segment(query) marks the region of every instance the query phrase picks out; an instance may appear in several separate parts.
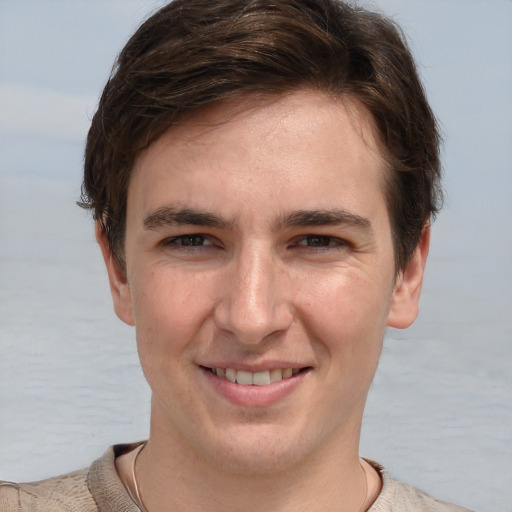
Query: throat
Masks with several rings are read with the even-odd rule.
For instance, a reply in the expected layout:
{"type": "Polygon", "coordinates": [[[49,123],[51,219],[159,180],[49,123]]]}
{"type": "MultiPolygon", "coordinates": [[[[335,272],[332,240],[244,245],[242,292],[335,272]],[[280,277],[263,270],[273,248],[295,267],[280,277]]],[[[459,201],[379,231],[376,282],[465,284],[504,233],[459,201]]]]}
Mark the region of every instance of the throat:
{"type": "Polygon", "coordinates": [[[334,478],[332,472],[312,473],[304,470],[284,472],[279,475],[260,476],[256,478],[245,475],[223,474],[221,468],[216,472],[208,472],[194,464],[183,466],[181,473],[179,468],[174,467],[172,471],[164,471],[160,464],[151,462],[152,453],[149,445],[145,448],[140,445],[116,459],[116,469],[131,498],[143,512],[169,512],[179,509],[185,509],[189,512],[202,512],[207,509],[211,512],[222,512],[241,509],[248,512],[258,512],[263,508],[268,512],[287,512],[333,510],[340,512],[363,512],[369,509],[380,493],[381,483],[378,473],[372,466],[362,459],[358,460],[350,475],[338,475],[334,478]],[[194,468],[194,477],[190,479],[190,472],[194,468]]]}

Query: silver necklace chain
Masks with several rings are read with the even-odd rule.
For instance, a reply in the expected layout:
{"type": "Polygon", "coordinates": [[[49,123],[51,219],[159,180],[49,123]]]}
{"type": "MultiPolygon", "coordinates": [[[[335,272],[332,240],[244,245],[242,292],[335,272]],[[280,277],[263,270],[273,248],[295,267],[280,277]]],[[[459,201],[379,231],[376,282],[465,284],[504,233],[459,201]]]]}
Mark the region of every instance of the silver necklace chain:
{"type": "Polygon", "coordinates": [[[136,463],[139,456],[142,451],[146,445],[146,441],[137,448],[137,453],[133,459],[132,468],[132,480],[134,485],[135,495],[136,496],[132,496],[138,507],[142,512],[148,512],[143,502],[138,481],[136,475],[136,463]]]}

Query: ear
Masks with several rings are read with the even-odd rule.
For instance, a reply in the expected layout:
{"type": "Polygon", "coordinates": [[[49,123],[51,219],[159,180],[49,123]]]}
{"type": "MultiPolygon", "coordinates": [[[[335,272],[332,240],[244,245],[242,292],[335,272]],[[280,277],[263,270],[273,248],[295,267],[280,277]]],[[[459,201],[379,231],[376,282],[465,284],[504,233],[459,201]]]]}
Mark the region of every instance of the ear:
{"type": "Polygon", "coordinates": [[[118,317],[124,322],[129,325],[135,325],[132,305],[130,288],[124,272],[120,267],[110,248],[106,235],[99,222],[97,221],[95,227],[96,239],[100,247],[105,263],[108,274],[111,293],[113,301],[114,309],[118,317]]]}
{"type": "Polygon", "coordinates": [[[428,255],[430,240],[430,225],[426,225],[423,230],[420,240],[411,258],[404,269],[397,276],[387,322],[388,326],[401,329],[408,327],[414,322],[417,317],[421,290],[426,260],[428,255]]]}

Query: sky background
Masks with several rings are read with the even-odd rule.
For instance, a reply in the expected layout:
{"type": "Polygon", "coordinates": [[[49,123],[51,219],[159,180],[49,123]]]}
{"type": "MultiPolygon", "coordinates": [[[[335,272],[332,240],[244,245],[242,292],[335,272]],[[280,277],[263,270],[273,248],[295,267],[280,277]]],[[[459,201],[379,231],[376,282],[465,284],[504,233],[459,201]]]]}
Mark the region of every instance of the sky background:
{"type": "MultiPolygon", "coordinates": [[[[119,322],[112,311],[106,277],[94,238],[91,218],[74,204],[79,196],[84,139],[100,93],[118,51],[143,18],[163,2],[135,0],[0,0],[0,353],[0,479],[31,480],[84,467],[110,444],[144,438],[148,432],[149,393],[138,366],[133,331],[119,322]]],[[[395,17],[408,35],[431,102],[439,118],[444,137],[443,158],[445,174],[446,206],[434,226],[420,318],[411,330],[388,332],[383,357],[369,398],[362,438],[362,453],[383,463],[394,475],[441,497],[484,512],[510,510],[512,441],[512,157],[512,0],[383,0],[364,3],[395,17]]]]}

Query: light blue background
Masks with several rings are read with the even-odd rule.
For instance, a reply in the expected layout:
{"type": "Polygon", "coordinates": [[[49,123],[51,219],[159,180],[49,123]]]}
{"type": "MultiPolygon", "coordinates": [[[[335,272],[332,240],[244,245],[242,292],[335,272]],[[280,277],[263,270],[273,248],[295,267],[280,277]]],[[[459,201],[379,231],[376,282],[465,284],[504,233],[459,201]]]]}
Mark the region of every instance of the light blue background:
{"type": "MultiPolygon", "coordinates": [[[[138,366],[132,330],[122,325],[113,315],[105,273],[93,239],[93,225],[88,215],[73,204],[79,193],[84,138],[98,97],[116,54],[144,16],[162,2],[126,0],[89,0],[57,1],[0,0],[0,479],[31,480],[85,467],[111,443],[137,440],[148,435],[149,393],[138,366]]],[[[395,17],[409,35],[431,102],[441,121],[445,142],[443,153],[447,206],[435,225],[420,318],[410,331],[389,331],[380,367],[369,398],[362,438],[362,453],[383,463],[394,476],[409,481],[442,498],[486,512],[512,510],[512,377],[511,366],[512,322],[512,2],[508,0],[384,0],[368,3],[395,17]]]]}

